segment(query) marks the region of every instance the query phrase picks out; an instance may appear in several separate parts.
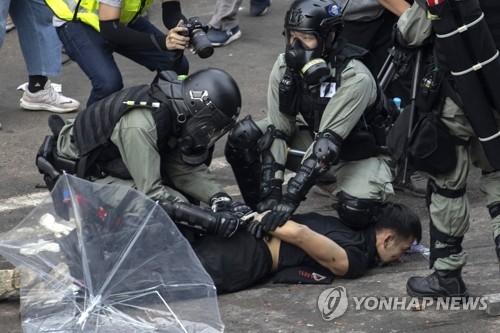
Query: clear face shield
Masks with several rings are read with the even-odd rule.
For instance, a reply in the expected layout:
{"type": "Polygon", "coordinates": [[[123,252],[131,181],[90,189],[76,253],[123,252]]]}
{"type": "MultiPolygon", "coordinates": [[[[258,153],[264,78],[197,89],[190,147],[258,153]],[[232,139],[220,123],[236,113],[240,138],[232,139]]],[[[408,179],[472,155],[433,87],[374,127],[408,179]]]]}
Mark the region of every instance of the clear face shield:
{"type": "Polygon", "coordinates": [[[186,163],[193,165],[198,165],[202,163],[207,159],[210,149],[215,143],[218,140],[230,130],[235,123],[235,117],[229,118],[225,113],[218,109],[213,104],[209,104],[198,112],[185,123],[183,127],[182,136],[180,143],[180,147],[182,154],[182,160],[186,163]]]}

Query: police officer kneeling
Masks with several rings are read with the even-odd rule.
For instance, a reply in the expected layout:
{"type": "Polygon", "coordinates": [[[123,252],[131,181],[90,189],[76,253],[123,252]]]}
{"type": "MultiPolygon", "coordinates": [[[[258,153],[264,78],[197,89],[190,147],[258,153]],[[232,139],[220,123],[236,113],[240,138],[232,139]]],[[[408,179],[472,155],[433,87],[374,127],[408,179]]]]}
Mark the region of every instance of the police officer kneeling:
{"type": "Polygon", "coordinates": [[[394,195],[391,183],[394,175],[389,164],[391,160],[385,148],[385,132],[389,122],[388,110],[381,107],[383,96],[374,77],[368,51],[350,44],[341,36],[343,24],[342,10],[335,1],[295,0],[285,15],[285,52],[279,55],[270,74],[268,92],[268,118],[255,122],[249,116],[238,123],[229,134],[225,152],[246,203],[260,212],[273,210],[262,219],[268,232],[284,224],[318,180],[336,177],[337,190],[332,194],[338,199],[337,210],[343,222],[354,228],[361,229],[369,225],[375,209],[394,195]],[[297,172],[282,193],[285,168],[297,172]],[[286,153],[289,147],[307,152],[301,161],[286,153]]]}
{"type": "Polygon", "coordinates": [[[162,71],[151,85],[139,85],[122,90],[93,104],[83,111],[73,120],[64,121],[58,116],[51,116],[48,121],[54,135],[47,136],[37,155],[37,165],[50,190],[62,171],[96,182],[121,184],[132,186],[160,204],[175,222],[195,231],[229,237],[237,231],[241,223],[240,217],[250,211],[250,207],[232,200],[208,170],[214,143],[232,128],[240,112],[241,98],[239,87],[232,77],[222,70],[210,68],[193,73],[181,81],[174,71],[162,71]],[[197,207],[200,201],[212,205],[212,210],[197,207]]]}

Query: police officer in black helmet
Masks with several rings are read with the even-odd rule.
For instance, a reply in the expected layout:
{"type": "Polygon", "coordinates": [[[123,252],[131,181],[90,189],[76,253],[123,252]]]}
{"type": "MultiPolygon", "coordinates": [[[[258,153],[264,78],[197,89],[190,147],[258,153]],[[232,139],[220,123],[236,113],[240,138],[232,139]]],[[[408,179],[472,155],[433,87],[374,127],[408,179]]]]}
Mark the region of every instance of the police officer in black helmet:
{"type": "Polygon", "coordinates": [[[41,150],[38,155],[37,163],[50,187],[57,173],[63,170],[96,182],[125,184],[134,187],[159,203],[171,216],[175,222],[188,222],[185,226],[201,231],[226,237],[230,236],[238,229],[240,222],[238,217],[250,211],[247,206],[233,201],[229,195],[223,192],[222,187],[208,171],[212,148],[216,141],[229,131],[235,123],[240,111],[241,97],[238,85],[230,75],[220,69],[208,68],[194,73],[181,80],[174,71],[162,71],[152,84],[127,88],[93,104],[79,114],[76,119],[65,122],[58,116],[49,118],[49,124],[54,134],[55,151],[51,153],[41,150]],[[208,211],[191,204],[201,202],[211,205],[212,209],[208,211]],[[56,172],[51,173],[46,161],[50,162],[56,172]]]}
{"type": "Polygon", "coordinates": [[[285,52],[279,55],[270,74],[268,90],[268,118],[257,122],[248,117],[237,123],[228,136],[225,154],[232,167],[245,202],[259,211],[272,210],[262,220],[263,230],[273,230],[285,223],[319,179],[336,178],[336,189],[332,194],[338,201],[336,208],[343,221],[355,228],[363,228],[371,223],[371,216],[380,203],[386,201],[394,194],[392,186],[393,172],[389,165],[390,158],[383,149],[387,117],[378,106],[380,99],[378,85],[371,70],[371,60],[368,51],[347,43],[341,36],[343,25],[342,10],[336,2],[329,0],[295,0],[285,15],[285,52]],[[301,160],[287,155],[289,147],[307,152],[301,160]],[[297,172],[289,181],[287,187],[283,186],[285,168],[297,172]]]}

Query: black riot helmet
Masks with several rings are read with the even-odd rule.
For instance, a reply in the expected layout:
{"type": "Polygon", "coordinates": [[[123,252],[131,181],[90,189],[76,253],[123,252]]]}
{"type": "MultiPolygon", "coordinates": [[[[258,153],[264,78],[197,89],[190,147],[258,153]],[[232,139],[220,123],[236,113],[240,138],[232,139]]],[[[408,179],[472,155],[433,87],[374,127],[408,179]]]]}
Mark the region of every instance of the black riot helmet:
{"type": "Polygon", "coordinates": [[[288,67],[293,70],[299,71],[305,81],[310,84],[316,84],[323,78],[329,75],[329,70],[325,59],[333,47],[334,43],[340,34],[343,28],[343,19],[341,7],[334,0],[295,0],[285,15],[284,29],[285,27],[286,46],[285,59],[288,67]],[[314,49],[309,48],[297,39],[291,39],[291,31],[295,31],[314,34],[318,43],[314,49]],[[336,32],[333,37],[332,32],[336,32]]]}
{"type": "Polygon", "coordinates": [[[219,139],[230,130],[235,123],[240,112],[241,104],[241,96],[239,88],[236,82],[229,74],[222,70],[214,68],[208,68],[196,72],[187,76],[182,82],[182,94],[184,103],[187,107],[186,120],[182,125],[182,133],[179,141],[183,161],[189,164],[195,165],[203,163],[208,156],[210,147],[219,139]]]}

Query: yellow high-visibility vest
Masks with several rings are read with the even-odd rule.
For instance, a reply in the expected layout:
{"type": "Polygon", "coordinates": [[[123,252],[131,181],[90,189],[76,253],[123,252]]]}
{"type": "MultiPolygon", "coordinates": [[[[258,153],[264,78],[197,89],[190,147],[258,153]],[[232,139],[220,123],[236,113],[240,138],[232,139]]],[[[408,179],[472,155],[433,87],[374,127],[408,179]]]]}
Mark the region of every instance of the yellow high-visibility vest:
{"type": "MultiPolygon", "coordinates": [[[[96,31],[100,31],[98,14],[99,0],[44,0],[57,17],[63,20],[70,21],[76,19],[93,27],[96,31]]],[[[154,0],[123,0],[121,9],[120,20],[121,23],[128,24],[137,17],[138,17],[151,5],[154,0]]]]}

